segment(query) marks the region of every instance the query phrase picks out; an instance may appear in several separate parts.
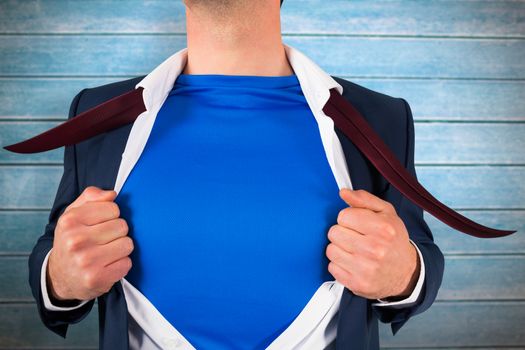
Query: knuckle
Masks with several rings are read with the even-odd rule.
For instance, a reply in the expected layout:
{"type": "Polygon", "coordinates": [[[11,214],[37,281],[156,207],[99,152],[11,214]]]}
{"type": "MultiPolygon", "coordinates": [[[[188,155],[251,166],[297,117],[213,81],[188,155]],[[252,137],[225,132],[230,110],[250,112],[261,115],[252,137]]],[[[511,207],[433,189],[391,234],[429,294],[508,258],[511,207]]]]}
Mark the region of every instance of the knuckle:
{"type": "Polygon", "coordinates": [[[337,226],[339,225],[332,225],[329,229],[327,234],[328,238],[332,241],[336,238],[337,234],[336,232],[337,230],[337,226]]]}
{"type": "Polygon", "coordinates": [[[94,195],[98,192],[96,187],[94,186],[88,186],[84,189],[83,194],[88,195],[94,195]]]}
{"type": "Polygon", "coordinates": [[[334,264],[334,263],[330,261],[327,266],[327,268],[329,271],[329,272],[333,274],[334,272],[334,268],[333,270],[334,264]]]}
{"type": "Polygon", "coordinates": [[[82,197],[86,197],[87,199],[92,198],[93,198],[97,195],[98,191],[98,189],[94,186],[89,186],[85,188],[81,195],[82,197]]]}
{"type": "Polygon", "coordinates": [[[76,252],[79,250],[81,243],[81,239],[80,239],[77,237],[72,236],[74,237],[69,236],[71,237],[66,238],[64,242],[64,246],[66,251],[72,253],[72,252],[76,252]]]}
{"type": "Polygon", "coordinates": [[[338,214],[337,218],[337,222],[339,225],[343,225],[344,221],[347,221],[349,213],[349,209],[351,209],[347,207],[342,209],[341,209],[338,214]]]}
{"type": "Polygon", "coordinates": [[[76,255],[76,264],[79,268],[83,269],[87,268],[90,264],[91,263],[91,259],[89,255],[87,253],[83,252],[76,255]]]}
{"type": "Polygon", "coordinates": [[[112,215],[112,217],[119,217],[120,215],[120,210],[118,204],[114,202],[108,202],[108,203],[110,207],[109,211],[110,210],[113,214],[112,215]]]}
{"type": "Polygon", "coordinates": [[[335,254],[334,250],[335,246],[333,243],[331,243],[327,245],[326,250],[325,252],[327,257],[332,261],[336,260],[335,259],[335,254]]]}
{"type": "Polygon", "coordinates": [[[84,192],[95,192],[97,191],[97,187],[93,185],[88,185],[90,186],[86,186],[84,190],[84,192]]]}
{"type": "Polygon", "coordinates": [[[132,239],[128,236],[127,236],[123,238],[123,240],[124,252],[126,256],[130,254],[134,249],[134,244],[132,239]]]}
{"type": "Polygon", "coordinates": [[[385,221],[381,226],[381,230],[385,233],[387,237],[391,238],[391,237],[395,236],[396,232],[394,227],[393,226],[389,221],[385,221]]]}
{"type": "Polygon", "coordinates": [[[131,258],[127,257],[125,257],[123,262],[124,268],[124,275],[126,275],[128,273],[132,266],[132,262],[131,258]]]}
{"type": "Polygon", "coordinates": [[[336,267],[334,262],[330,261],[328,265],[328,269],[331,274],[335,277],[339,275],[339,271],[336,267]]]}
{"type": "Polygon", "coordinates": [[[338,224],[342,224],[342,220],[343,212],[344,209],[343,209],[339,211],[337,218],[337,220],[336,220],[338,224]]]}
{"type": "Polygon", "coordinates": [[[75,211],[73,207],[71,210],[66,213],[62,214],[59,218],[57,224],[63,231],[67,231],[73,228],[75,224],[75,217],[74,219],[75,211]]]}
{"type": "Polygon", "coordinates": [[[336,244],[329,244],[329,246],[327,248],[327,257],[332,261],[336,263],[341,263],[342,261],[342,259],[338,251],[338,248],[334,245],[336,244]]]}
{"type": "Polygon", "coordinates": [[[83,274],[83,282],[85,287],[90,290],[96,290],[98,286],[98,280],[97,276],[98,274],[93,271],[88,271],[83,274]]]}
{"type": "Polygon", "coordinates": [[[125,235],[129,232],[129,227],[126,220],[122,218],[119,218],[117,219],[120,227],[120,231],[125,235]]]}
{"type": "Polygon", "coordinates": [[[374,257],[378,260],[382,260],[385,258],[386,254],[386,249],[382,246],[376,246],[374,250],[374,257]]]}

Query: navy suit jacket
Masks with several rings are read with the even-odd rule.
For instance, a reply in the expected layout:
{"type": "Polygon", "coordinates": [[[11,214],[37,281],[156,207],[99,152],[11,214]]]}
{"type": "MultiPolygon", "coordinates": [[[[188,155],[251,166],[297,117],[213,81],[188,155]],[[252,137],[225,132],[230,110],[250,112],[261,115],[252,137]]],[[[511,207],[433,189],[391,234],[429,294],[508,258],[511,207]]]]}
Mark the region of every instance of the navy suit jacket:
{"type": "MultiPolygon", "coordinates": [[[[371,305],[378,301],[356,296],[345,287],[339,308],[336,344],[336,349],[379,349],[378,320],[390,324],[394,334],[404,325],[409,318],[428,309],[434,301],[441,283],[444,269],[444,260],[442,252],[434,243],[432,233],[423,218],[423,211],[390,185],[368,160],[338,128],[333,126],[342,146],[354,189],[364,189],[392,203],[405,225],[412,240],[418,245],[425,263],[425,281],[420,297],[414,305],[398,309],[371,305]]],[[[53,245],[54,231],[58,219],[68,205],[76,199],[86,187],[93,185],[108,190],[113,190],[121,159],[132,125],[131,123],[64,148],[64,169],[44,233],[38,240],[29,257],[29,281],[41,319],[47,328],[65,338],[68,325],[79,322],[87,316],[93,307],[94,299],[78,309],[70,311],[50,311],[45,309],[42,297],[40,276],[43,260],[53,245]]],[[[382,94],[341,78],[333,77],[343,88],[343,97],[358,109],[371,126],[381,137],[412,175],[416,176],[414,164],[414,126],[413,117],[408,103],[403,99],[382,94]]],[[[128,349],[128,319],[127,308],[121,284],[116,282],[110,291],[98,297],[99,327],[99,348],[109,350],[128,349]]],[[[74,98],[70,107],[69,118],[125,92],[131,91],[143,76],[81,90],[74,98]]]]}

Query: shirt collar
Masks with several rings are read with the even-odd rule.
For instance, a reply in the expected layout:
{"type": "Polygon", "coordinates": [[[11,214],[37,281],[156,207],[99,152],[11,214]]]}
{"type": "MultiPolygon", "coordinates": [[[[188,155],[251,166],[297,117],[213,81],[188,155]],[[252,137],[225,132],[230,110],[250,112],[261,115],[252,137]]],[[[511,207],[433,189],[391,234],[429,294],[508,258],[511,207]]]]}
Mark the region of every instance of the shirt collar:
{"type": "MultiPolygon", "coordinates": [[[[339,188],[345,187],[352,188],[351,182],[342,146],[335,132],[333,120],[324,113],[322,109],[330,97],[330,89],[335,87],[341,95],[344,88],[304,54],[290,45],[284,44],[285,51],[289,62],[297,77],[304,96],[318,124],[320,135],[327,158],[339,188]]],[[[143,87],[142,95],[146,111],[137,117],[130,132],[122,158],[115,185],[115,189],[118,193],[125,180],[134,166],[146,144],[157,114],[172,89],[177,78],[184,68],[187,61],[187,48],[183,48],[165,60],[138,83],[134,88],[143,87]]]]}
{"type": "MultiPolygon", "coordinates": [[[[287,58],[299,81],[303,93],[312,111],[321,111],[329,98],[331,88],[336,88],[341,95],[343,91],[343,87],[338,83],[315,63],[300,51],[292,46],[283,43],[287,58]]],[[[166,59],[138,83],[136,84],[135,88],[144,87],[143,95],[144,103],[148,111],[159,109],[173,87],[174,83],[178,76],[183,70],[187,61],[187,48],[183,48],[166,59]]]]}

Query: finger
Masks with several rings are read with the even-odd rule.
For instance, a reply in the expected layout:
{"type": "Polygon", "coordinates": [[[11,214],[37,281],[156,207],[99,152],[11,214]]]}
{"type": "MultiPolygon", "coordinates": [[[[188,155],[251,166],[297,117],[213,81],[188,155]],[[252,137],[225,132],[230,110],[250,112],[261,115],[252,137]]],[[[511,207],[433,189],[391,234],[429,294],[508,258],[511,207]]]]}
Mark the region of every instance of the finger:
{"type": "Polygon", "coordinates": [[[129,257],[125,257],[118,260],[106,266],[103,270],[105,275],[104,278],[109,281],[114,282],[118,281],[128,273],[132,266],[132,262],[129,257]]]}
{"type": "Polygon", "coordinates": [[[89,186],[84,189],[84,191],[65,209],[64,213],[70,210],[70,209],[82,206],[85,203],[91,201],[113,201],[116,196],[116,191],[112,190],[103,190],[98,187],[94,186],[89,186]]]}
{"type": "Polygon", "coordinates": [[[357,295],[365,297],[370,298],[365,295],[367,286],[366,278],[364,278],[365,274],[362,264],[357,268],[352,271],[348,271],[345,267],[331,261],[328,265],[328,269],[335,279],[357,295]]]}
{"type": "Polygon", "coordinates": [[[330,261],[344,268],[348,272],[352,273],[353,268],[352,268],[354,261],[354,256],[337,245],[333,243],[327,245],[325,254],[330,261]]]}
{"type": "Polygon", "coordinates": [[[134,245],[132,240],[129,236],[125,236],[112,241],[104,245],[96,246],[92,256],[94,260],[94,262],[98,265],[106,266],[131,254],[134,249],[134,245]]]}
{"type": "Polygon", "coordinates": [[[88,237],[87,239],[92,243],[100,245],[106,244],[114,240],[127,235],[129,231],[129,229],[125,219],[121,218],[116,218],[97,224],[89,226],[85,226],[86,234],[88,237]]]}
{"type": "Polygon", "coordinates": [[[374,234],[382,231],[387,218],[383,215],[380,215],[376,212],[365,208],[347,207],[340,211],[337,218],[337,223],[342,226],[356,231],[364,235],[374,234]]]}
{"type": "Polygon", "coordinates": [[[354,278],[352,274],[339,265],[331,261],[328,265],[328,270],[336,280],[351,290],[352,290],[353,280],[354,278]]]}
{"type": "Polygon", "coordinates": [[[86,202],[80,207],[70,209],[71,215],[74,215],[76,220],[81,223],[85,225],[94,225],[110,220],[118,218],[120,215],[120,211],[118,206],[115,202],[107,201],[89,201],[91,202],[86,202]]]}
{"type": "Polygon", "coordinates": [[[347,188],[342,188],[339,192],[340,197],[350,206],[354,207],[365,208],[378,212],[386,212],[390,213],[395,212],[394,207],[389,202],[382,199],[376,196],[365,190],[351,190],[347,188]]]}
{"type": "Polygon", "coordinates": [[[362,258],[371,259],[376,259],[378,255],[378,245],[377,240],[369,236],[364,235],[354,230],[343,227],[339,225],[333,225],[328,232],[328,237],[331,242],[351,254],[356,261],[362,258]]]}
{"type": "Polygon", "coordinates": [[[328,239],[334,244],[338,246],[347,252],[352,254],[356,254],[363,250],[366,243],[366,238],[359,232],[352,229],[347,228],[340,225],[333,225],[328,232],[328,239]]]}

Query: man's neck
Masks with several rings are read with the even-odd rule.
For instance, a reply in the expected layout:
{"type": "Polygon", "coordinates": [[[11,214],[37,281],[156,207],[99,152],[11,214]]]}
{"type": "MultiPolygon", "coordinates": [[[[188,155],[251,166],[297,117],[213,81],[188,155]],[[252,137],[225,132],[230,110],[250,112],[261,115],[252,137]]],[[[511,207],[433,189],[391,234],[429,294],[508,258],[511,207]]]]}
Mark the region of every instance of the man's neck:
{"type": "MultiPolygon", "coordinates": [[[[230,18],[211,15],[201,9],[186,7],[188,60],[182,74],[214,74],[237,75],[272,76],[285,76],[295,74],[287,58],[281,35],[279,2],[266,2],[262,1],[252,9],[257,14],[249,14],[239,12],[232,14],[230,18]]],[[[243,11],[241,8],[235,11],[243,11]]]]}

